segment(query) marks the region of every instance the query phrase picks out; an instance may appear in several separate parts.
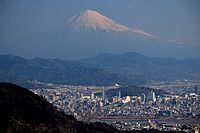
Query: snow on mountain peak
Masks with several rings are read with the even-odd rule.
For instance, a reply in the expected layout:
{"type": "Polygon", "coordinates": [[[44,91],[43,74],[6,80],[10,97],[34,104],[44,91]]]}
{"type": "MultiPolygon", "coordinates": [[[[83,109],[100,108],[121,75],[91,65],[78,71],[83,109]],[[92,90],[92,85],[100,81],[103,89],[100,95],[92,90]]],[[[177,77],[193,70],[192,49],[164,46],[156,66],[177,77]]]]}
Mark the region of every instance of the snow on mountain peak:
{"type": "Polygon", "coordinates": [[[79,31],[83,29],[88,30],[94,30],[92,31],[100,30],[104,30],[108,32],[110,31],[125,32],[132,32],[132,33],[144,36],[153,38],[157,38],[156,36],[151,34],[151,33],[146,32],[140,29],[132,29],[113,20],[109,18],[94,10],[85,10],[73,16],[69,21],[69,22],[74,30],[77,31],[79,31]]]}
{"type": "Polygon", "coordinates": [[[95,30],[96,31],[98,29],[108,31],[118,31],[125,32],[129,31],[129,28],[120,24],[119,24],[116,22],[105,16],[104,16],[98,12],[93,10],[87,10],[75,15],[70,19],[70,23],[75,31],[83,29],[91,30],[95,30]]]}

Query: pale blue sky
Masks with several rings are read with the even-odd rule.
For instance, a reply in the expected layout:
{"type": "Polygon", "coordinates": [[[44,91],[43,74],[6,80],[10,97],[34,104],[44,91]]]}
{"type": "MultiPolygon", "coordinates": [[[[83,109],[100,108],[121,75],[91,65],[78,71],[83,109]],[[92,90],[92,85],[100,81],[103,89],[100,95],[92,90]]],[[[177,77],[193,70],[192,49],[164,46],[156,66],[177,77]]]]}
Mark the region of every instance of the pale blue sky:
{"type": "MultiPolygon", "coordinates": [[[[167,0],[163,1],[159,0],[0,0],[0,41],[7,41],[11,39],[21,38],[21,37],[34,35],[39,33],[56,31],[60,29],[62,30],[66,27],[68,19],[76,13],[86,9],[91,9],[96,10],[105,15],[123,24],[133,28],[141,28],[158,36],[162,38],[178,41],[183,41],[186,45],[191,46],[196,48],[200,48],[200,0],[167,0]]],[[[3,51],[0,50],[0,53],[5,53],[10,48],[8,47],[3,51]]],[[[4,45],[0,45],[1,48],[7,47],[4,45]]],[[[7,53],[15,54],[15,53],[9,52],[7,53]]]]}

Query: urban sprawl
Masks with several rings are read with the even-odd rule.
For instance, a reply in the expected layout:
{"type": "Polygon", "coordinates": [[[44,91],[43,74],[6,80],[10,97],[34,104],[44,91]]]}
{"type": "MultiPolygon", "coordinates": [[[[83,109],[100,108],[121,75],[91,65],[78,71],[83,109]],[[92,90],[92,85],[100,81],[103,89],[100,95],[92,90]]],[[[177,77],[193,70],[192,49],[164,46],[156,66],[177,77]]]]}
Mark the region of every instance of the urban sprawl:
{"type": "Polygon", "coordinates": [[[34,93],[44,97],[48,101],[58,108],[56,109],[63,111],[67,114],[75,116],[78,120],[86,122],[104,122],[112,125],[121,130],[130,130],[134,129],[139,130],[146,128],[147,129],[157,129],[163,131],[184,131],[188,132],[200,130],[200,87],[190,83],[188,87],[187,81],[177,81],[181,86],[178,87],[169,82],[167,86],[166,83],[159,83],[150,85],[156,89],[162,89],[167,88],[168,91],[173,90],[172,87],[177,87],[177,91],[181,89],[181,91],[171,92],[171,94],[159,96],[153,91],[148,92],[147,94],[143,93],[135,96],[122,96],[121,91],[117,88],[121,87],[117,84],[114,86],[79,86],[63,85],[45,84],[45,87],[32,89],[34,93]],[[116,89],[117,95],[112,97],[108,96],[106,92],[111,89],[116,89]]]}

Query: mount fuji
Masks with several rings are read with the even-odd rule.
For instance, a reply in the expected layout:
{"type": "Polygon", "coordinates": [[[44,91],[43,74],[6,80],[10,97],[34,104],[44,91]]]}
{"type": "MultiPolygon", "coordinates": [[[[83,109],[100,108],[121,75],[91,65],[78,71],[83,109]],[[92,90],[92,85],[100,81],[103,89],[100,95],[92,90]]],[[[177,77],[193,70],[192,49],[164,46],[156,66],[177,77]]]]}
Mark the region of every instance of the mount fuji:
{"type": "Polygon", "coordinates": [[[104,53],[119,54],[130,52],[136,52],[147,56],[160,57],[170,57],[181,58],[196,57],[199,53],[199,49],[186,44],[180,45],[179,46],[179,42],[166,39],[159,35],[150,33],[145,30],[137,28],[131,28],[116,21],[96,11],[92,10],[86,10],[76,14],[71,14],[67,19],[67,23],[63,19],[63,27],[50,31],[45,32],[41,32],[34,34],[30,34],[17,38],[5,40],[1,40],[0,47],[1,48],[0,52],[4,54],[12,54],[30,58],[39,57],[47,58],[48,57],[53,57],[63,59],[79,59],[83,58],[92,57],[98,54],[104,53]]]}
{"type": "Polygon", "coordinates": [[[104,30],[108,32],[110,31],[125,32],[131,32],[139,35],[153,38],[157,38],[158,37],[152,34],[142,30],[143,29],[132,29],[113,20],[105,16],[94,10],[86,10],[81,12],[77,14],[76,14],[69,20],[69,24],[71,25],[74,30],[74,31],[87,30],[91,31],[91,30],[95,31],[100,30],[104,30]]]}

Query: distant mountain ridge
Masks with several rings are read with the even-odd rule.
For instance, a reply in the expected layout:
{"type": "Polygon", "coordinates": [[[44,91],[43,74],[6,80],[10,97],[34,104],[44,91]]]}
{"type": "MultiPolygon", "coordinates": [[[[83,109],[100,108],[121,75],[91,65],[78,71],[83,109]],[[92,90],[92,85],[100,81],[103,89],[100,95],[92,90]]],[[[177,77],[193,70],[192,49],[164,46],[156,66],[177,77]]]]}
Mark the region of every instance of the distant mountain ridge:
{"type": "Polygon", "coordinates": [[[25,59],[17,56],[7,55],[0,55],[0,81],[9,82],[15,82],[31,80],[36,80],[45,82],[62,84],[81,85],[113,85],[117,82],[126,82],[126,79],[121,77],[120,75],[116,75],[109,72],[104,71],[104,70],[89,66],[77,61],[68,61],[56,59],[43,59],[43,58],[25,59]]]}
{"type": "Polygon", "coordinates": [[[149,57],[133,52],[123,54],[119,55],[107,54],[106,53],[95,56],[95,57],[72,61],[70,61],[55,59],[50,58],[50,59],[37,58],[31,59],[25,59],[17,56],[7,55],[0,55],[0,81],[7,82],[12,82],[17,83],[22,81],[35,80],[50,83],[64,84],[79,85],[98,85],[102,86],[106,85],[115,85],[116,82],[122,85],[143,85],[147,82],[156,81],[161,81],[180,80],[184,79],[193,80],[200,80],[200,58],[181,59],[165,58],[161,58],[149,57]]]}
{"type": "Polygon", "coordinates": [[[101,54],[91,58],[88,58],[80,60],[82,62],[86,64],[88,64],[98,68],[101,68],[110,72],[114,73],[118,73],[124,75],[134,76],[142,78],[144,80],[166,80],[187,79],[200,79],[200,58],[177,59],[171,58],[166,58],[150,57],[146,56],[133,52],[123,54],[119,55],[107,54],[101,54]]]}

